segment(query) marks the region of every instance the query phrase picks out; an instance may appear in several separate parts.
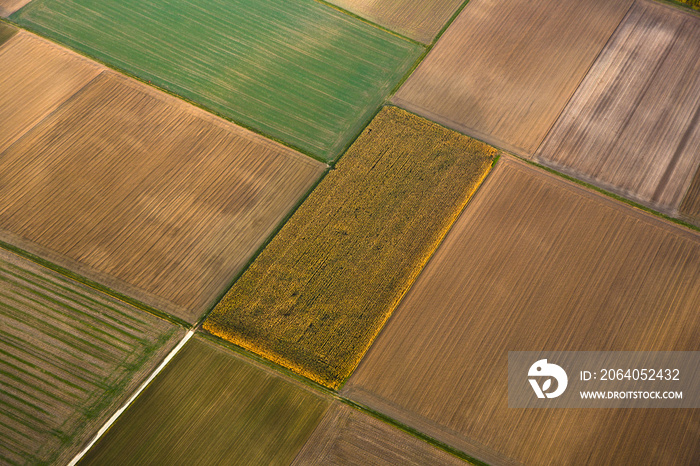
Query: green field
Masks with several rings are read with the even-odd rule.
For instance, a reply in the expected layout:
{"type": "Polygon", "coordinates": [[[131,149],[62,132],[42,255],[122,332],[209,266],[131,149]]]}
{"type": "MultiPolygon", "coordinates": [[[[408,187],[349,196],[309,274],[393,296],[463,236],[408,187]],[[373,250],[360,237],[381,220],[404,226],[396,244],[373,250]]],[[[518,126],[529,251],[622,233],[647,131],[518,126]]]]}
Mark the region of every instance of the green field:
{"type": "Polygon", "coordinates": [[[337,164],[217,306],[204,324],[206,330],[279,363],[328,387],[335,388],[351,373],[387,319],[487,173],[497,152],[493,148],[394,107],[385,107],[337,164]]]}
{"type": "Polygon", "coordinates": [[[330,400],[313,392],[307,387],[285,379],[267,369],[253,365],[231,351],[196,335],[183,348],[154,381],[85,456],[79,465],[191,465],[195,464],[248,465],[290,464],[313,431],[329,406],[330,400]]]}
{"type": "Polygon", "coordinates": [[[0,464],[65,464],[94,433],[164,356],[182,334],[182,330],[164,321],[70,280],[4,250],[0,249],[0,464]]]}
{"type": "Polygon", "coordinates": [[[313,0],[206,0],[199,2],[176,0],[157,0],[149,2],[129,0],[36,0],[10,17],[19,24],[186,98],[218,113],[325,160],[333,160],[368,121],[386,96],[424,50],[421,46],[404,40],[313,0]]]}

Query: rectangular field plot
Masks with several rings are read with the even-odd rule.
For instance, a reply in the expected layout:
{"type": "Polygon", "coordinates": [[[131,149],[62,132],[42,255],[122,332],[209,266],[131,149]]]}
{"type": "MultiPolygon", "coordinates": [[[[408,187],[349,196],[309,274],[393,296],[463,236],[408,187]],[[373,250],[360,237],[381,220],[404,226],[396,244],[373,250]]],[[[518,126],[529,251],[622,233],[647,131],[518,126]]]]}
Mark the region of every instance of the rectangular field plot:
{"type": "Polygon", "coordinates": [[[488,171],[496,154],[495,149],[394,107],[387,107],[382,110],[338,163],[235,284],[205,322],[204,328],[214,334],[260,354],[324,385],[335,388],[350,374],[382,326],[488,171]]]}
{"type": "Polygon", "coordinates": [[[386,96],[422,53],[421,47],[313,0],[208,0],[196,2],[159,0],[148,2],[133,0],[36,0],[11,17],[21,24],[197,103],[223,115],[326,160],[334,159],[368,121],[386,96]]]}
{"type": "Polygon", "coordinates": [[[700,236],[519,162],[503,159],[456,223],[344,388],[342,394],[490,464],[699,464],[700,411],[688,409],[508,409],[507,361],[509,351],[700,351],[700,236]]]}
{"type": "Polygon", "coordinates": [[[158,376],[86,455],[78,465],[180,465],[196,464],[245,465],[290,464],[324,414],[330,401],[301,384],[286,380],[268,369],[253,365],[231,351],[196,335],[191,339],[158,376]]]}
{"type": "Polygon", "coordinates": [[[343,465],[347,464],[368,465],[465,465],[465,462],[369,415],[360,412],[336,401],[329,409],[293,462],[292,466],[321,465],[343,465]]]}
{"type": "Polygon", "coordinates": [[[670,214],[675,215],[700,163],[700,17],[652,2],[639,1],[634,6],[592,68],[536,154],[535,160],[670,214]]]}
{"type": "Polygon", "coordinates": [[[434,0],[427,2],[416,0],[329,0],[329,2],[389,29],[426,44],[430,43],[463,3],[465,0],[434,0]]]}
{"type": "MultiPolygon", "coordinates": [[[[22,31],[14,35],[0,46],[0,153],[79,90],[98,74],[102,68],[96,64],[54,45],[47,41],[22,31]]],[[[4,27],[0,22],[0,43],[4,34],[4,27]]]]}
{"type": "Polygon", "coordinates": [[[165,321],[118,301],[0,249],[0,413],[0,464],[66,464],[166,354],[183,334],[183,330],[165,321]]]}
{"type": "Polygon", "coordinates": [[[633,0],[471,0],[424,60],[393,98],[394,103],[440,123],[503,148],[524,155],[532,155],[597,56],[628,10],[633,0]]]}
{"type": "Polygon", "coordinates": [[[105,72],[0,156],[0,238],[165,312],[193,322],[213,305],[233,278],[324,171],[325,165],[201,111],[177,99],[110,72],[105,72]]]}

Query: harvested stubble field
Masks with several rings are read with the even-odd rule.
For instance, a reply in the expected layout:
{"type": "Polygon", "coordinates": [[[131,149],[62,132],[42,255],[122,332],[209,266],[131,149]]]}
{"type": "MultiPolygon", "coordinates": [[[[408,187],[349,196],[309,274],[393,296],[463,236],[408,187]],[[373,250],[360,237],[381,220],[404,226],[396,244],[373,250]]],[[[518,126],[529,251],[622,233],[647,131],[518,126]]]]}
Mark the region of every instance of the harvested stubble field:
{"type": "MultiPolygon", "coordinates": [[[[102,71],[98,65],[28,33],[20,31],[0,46],[0,153],[45,117],[55,110],[102,71]]],[[[0,37],[4,35],[0,29],[0,37]]]]}
{"type": "Polygon", "coordinates": [[[508,351],[545,350],[577,351],[700,350],[700,236],[526,165],[503,158],[463,213],[344,388],[343,396],[379,411],[478,458],[494,464],[699,464],[700,411],[689,409],[508,409],[507,376],[508,351]]]}
{"type": "Polygon", "coordinates": [[[486,175],[496,154],[495,149],[394,107],[385,107],[348,151],[236,283],[204,323],[204,328],[214,334],[259,354],[331,388],[336,388],[353,370],[384,323],[486,175]]]}
{"type": "Polygon", "coordinates": [[[326,169],[323,164],[210,115],[179,100],[111,72],[104,72],[0,156],[0,235],[4,240],[177,317],[193,322],[213,305],[243,266],[326,169]]]}
{"type": "Polygon", "coordinates": [[[32,0],[0,0],[0,17],[7,17],[31,1],[32,0]]]}
{"type": "Polygon", "coordinates": [[[36,0],[11,17],[18,23],[97,58],[244,124],[326,160],[334,159],[367,122],[385,97],[424,51],[421,47],[313,0],[210,0],[195,2],[180,0],[160,0],[145,2],[138,0],[36,0]]]}
{"type": "Polygon", "coordinates": [[[196,335],[184,347],[80,462],[79,466],[92,465],[200,464],[243,465],[289,465],[315,428],[330,404],[330,400],[312,391],[304,385],[284,379],[270,370],[250,363],[231,351],[196,335]]]}
{"type": "Polygon", "coordinates": [[[327,0],[327,1],[355,14],[417,41],[427,44],[431,42],[464,2],[464,0],[433,0],[428,2],[417,0],[327,0]]]}
{"type": "Polygon", "coordinates": [[[394,96],[392,102],[442,124],[501,147],[523,155],[532,155],[583,78],[592,63],[628,10],[633,0],[471,0],[416,70],[394,96]]]}
{"type": "Polygon", "coordinates": [[[65,464],[163,357],[185,331],[175,326],[0,249],[0,396],[0,463],[5,465],[22,464],[65,464]]]}
{"type": "Polygon", "coordinates": [[[381,421],[336,401],[330,407],[312,435],[294,460],[292,466],[317,465],[427,465],[465,465],[464,461],[381,421]]]}
{"type": "Polygon", "coordinates": [[[576,92],[535,156],[535,160],[674,216],[700,163],[700,17],[671,7],[641,0],[635,4],[576,92]]]}

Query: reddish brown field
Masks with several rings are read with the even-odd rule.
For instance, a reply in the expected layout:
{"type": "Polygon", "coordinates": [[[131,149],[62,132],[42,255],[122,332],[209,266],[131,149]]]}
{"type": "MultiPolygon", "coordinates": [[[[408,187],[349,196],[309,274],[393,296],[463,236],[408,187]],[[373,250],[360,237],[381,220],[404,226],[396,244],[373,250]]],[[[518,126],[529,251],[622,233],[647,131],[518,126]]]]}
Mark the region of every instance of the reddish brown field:
{"type": "Polygon", "coordinates": [[[699,464],[700,410],[684,409],[509,409],[507,397],[507,351],[548,350],[577,351],[630,350],[700,351],[700,236],[524,164],[503,157],[403,300],[343,390],[344,395],[492,464],[699,464]]]}
{"type": "Polygon", "coordinates": [[[640,0],[633,7],[579,88],[536,154],[538,161],[674,216],[700,163],[700,17],[671,7],[640,0]]]}
{"type": "Polygon", "coordinates": [[[429,54],[393,98],[393,103],[433,120],[499,147],[530,156],[543,139],[630,6],[633,0],[471,0],[429,54]]]}
{"type": "Polygon", "coordinates": [[[21,30],[0,46],[0,153],[84,86],[100,72],[102,67],[90,61],[21,30]]]}
{"type": "Polygon", "coordinates": [[[218,299],[244,265],[324,171],[325,165],[217,118],[183,102],[111,72],[104,72],[65,104],[0,155],[0,236],[5,240],[161,310],[193,323],[218,299]]]}

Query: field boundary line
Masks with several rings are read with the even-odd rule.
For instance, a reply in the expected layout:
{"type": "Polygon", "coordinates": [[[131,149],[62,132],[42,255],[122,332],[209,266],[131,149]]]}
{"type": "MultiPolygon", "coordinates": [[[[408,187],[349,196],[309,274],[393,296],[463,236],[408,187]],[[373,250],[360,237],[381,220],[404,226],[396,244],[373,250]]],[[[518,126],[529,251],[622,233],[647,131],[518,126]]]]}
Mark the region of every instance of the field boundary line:
{"type": "Polygon", "coordinates": [[[607,48],[614,37],[615,37],[621,26],[627,19],[632,9],[640,0],[634,0],[630,5],[627,11],[606,41],[605,43],[593,59],[580,80],[562,108],[535,148],[535,149],[529,157],[534,160],[536,155],[549,135],[560,119],[565,110],[566,110],[583,83],[589,75],[591,70],[598,61],[603,53],[607,48]]]}
{"type": "Polygon", "coordinates": [[[195,328],[189,330],[183,338],[178,344],[165,358],[161,363],[130,397],[104,424],[93,438],[68,464],[68,466],[75,466],[84,456],[90,449],[116,421],[121,415],[136,399],[147,387],[155,378],[167,365],[189,340],[195,334],[195,328]]]}

